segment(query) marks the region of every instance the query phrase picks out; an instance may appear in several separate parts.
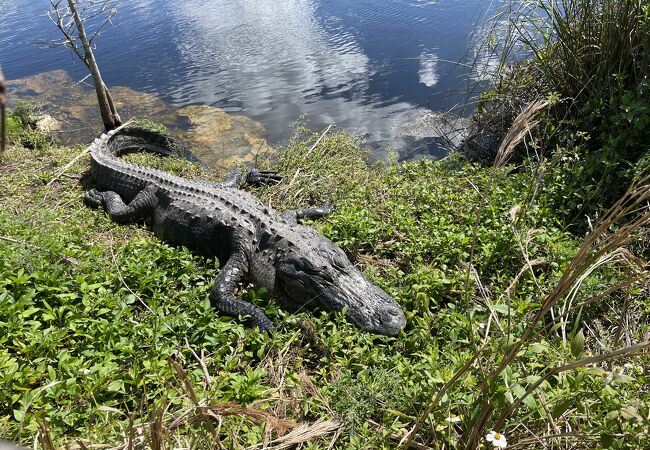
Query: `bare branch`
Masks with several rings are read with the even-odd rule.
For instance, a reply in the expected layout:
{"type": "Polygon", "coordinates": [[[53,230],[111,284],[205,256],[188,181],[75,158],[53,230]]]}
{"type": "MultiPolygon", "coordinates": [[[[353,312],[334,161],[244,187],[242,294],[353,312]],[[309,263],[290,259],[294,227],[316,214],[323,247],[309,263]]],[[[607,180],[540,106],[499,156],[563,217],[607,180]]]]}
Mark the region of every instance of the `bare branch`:
{"type": "Polygon", "coordinates": [[[120,125],[121,121],[115,107],[109,91],[102,79],[93,51],[95,47],[93,40],[100,35],[101,30],[110,23],[117,12],[117,6],[118,0],[49,0],[51,10],[46,14],[63,35],[64,40],[49,42],[53,45],[63,45],[71,50],[84,64],[92,74],[101,114],[106,130],[111,130],[120,125]]]}
{"type": "Polygon", "coordinates": [[[6,97],[6,89],[4,81],[4,77],[1,67],[0,69],[0,158],[4,154],[6,147],[7,128],[6,107],[7,98],[6,97]]]}

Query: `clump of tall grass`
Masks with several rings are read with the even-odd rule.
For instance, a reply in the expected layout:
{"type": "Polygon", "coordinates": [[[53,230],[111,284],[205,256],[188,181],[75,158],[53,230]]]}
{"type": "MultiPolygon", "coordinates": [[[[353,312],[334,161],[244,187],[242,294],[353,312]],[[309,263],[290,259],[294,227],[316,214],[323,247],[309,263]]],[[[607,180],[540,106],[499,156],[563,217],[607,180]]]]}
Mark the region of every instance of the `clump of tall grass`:
{"type": "Polygon", "coordinates": [[[601,99],[605,102],[627,91],[635,91],[650,73],[650,2],[643,0],[622,1],[618,0],[547,0],[536,3],[546,21],[535,29],[543,35],[544,40],[527,33],[519,37],[536,54],[536,65],[542,72],[551,89],[563,97],[572,99],[575,105],[579,106],[601,99]]]}
{"type": "MultiPolygon", "coordinates": [[[[621,1],[617,0],[510,0],[490,20],[494,24],[486,30],[485,41],[497,40],[495,44],[481,46],[491,54],[483,57],[496,62],[499,69],[496,73],[503,80],[504,69],[516,60],[528,59],[532,61],[536,70],[534,84],[545,84],[544,88],[572,101],[573,106],[579,106],[598,98],[609,100],[614,94],[636,89],[650,75],[650,2],[646,0],[621,1]]],[[[506,72],[506,82],[519,72],[512,73],[506,72]]]]}
{"type": "MultiPolygon", "coordinates": [[[[650,130],[650,0],[543,0],[533,2],[512,0],[498,17],[499,23],[507,23],[508,32],[502,32],[503,42],[498,47],[501,75],[492,91],[483,96],[490,118],[505,105],[514,105],[515,112],[504,118],[516,117],[531,101],[550,100],[551,105],[535,137],[537,146],[536,154],[551,161],[546,178],[563,181],[564,187],[549,194],[547,200],[565,225],[585,231],[585,216],[594,217],[614,203],[624,192],[636,173],[648,164],[643,157],[649,151],[650,130]],[[513,63],[523,57],[527,58],[525,62],[513,63]]],[[[503,137],[506,127],[498,137],[503,137]]]]}

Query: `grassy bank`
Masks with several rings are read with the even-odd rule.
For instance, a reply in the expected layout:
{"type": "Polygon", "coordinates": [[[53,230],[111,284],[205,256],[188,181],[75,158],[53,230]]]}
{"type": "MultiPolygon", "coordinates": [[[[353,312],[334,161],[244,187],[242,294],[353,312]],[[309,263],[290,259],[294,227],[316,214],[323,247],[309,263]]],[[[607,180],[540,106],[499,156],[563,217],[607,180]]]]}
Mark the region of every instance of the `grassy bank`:
{"type": "MultiPolygon", "coordinates": [[[[260,306],[280,326],[274,336],[263,335],[213,311],[206,300],[219,263],[161,243],[142,225],[115,225],[101,212],[82,207],[88,161],[84,155],[63,174],[54,178],[83,149],[57,147],[39,138],[14,116],[13,143],[1,167],[0,203],[0,436],[30,445],[39,439],[43,447],[106,445],[119,448],[244,448],[277,440],[269,448],[393,448],[410,433],[414,448],[473,448],[480,443],[492,447],[484,438],[492,429],[506,435],[510,447],[537,448],[541,442],[564,447],[648,448],[648,356],[641,356],[648,338],[648,295],[643,285],[647,274],[633,251],[633,231],[620,226],[639,216],[612,217],[612,225],[580,238],[561,230],[553,212],[538,194],[536,173],[509,167],[482,168],[453,157],[443,162],[385,163],[368,168],[359,144],[347,134],[329,134],[315,147],[317,137],[300,126],[290,144],[264,163],[280,169],[284,182],[255,192],[276,209],[336,201],[335,214],[312,225],[340,245],[364,273],[400,302],[409,323],[399,337],[387,338],[360,332],[341,316],[318,311],[288,312],[263,293],[242,285],[242,295],[260,306]]],[[[137,155],[135,160],[189,176],[207,177],[197,168],[174,161],[137,155]]]]}

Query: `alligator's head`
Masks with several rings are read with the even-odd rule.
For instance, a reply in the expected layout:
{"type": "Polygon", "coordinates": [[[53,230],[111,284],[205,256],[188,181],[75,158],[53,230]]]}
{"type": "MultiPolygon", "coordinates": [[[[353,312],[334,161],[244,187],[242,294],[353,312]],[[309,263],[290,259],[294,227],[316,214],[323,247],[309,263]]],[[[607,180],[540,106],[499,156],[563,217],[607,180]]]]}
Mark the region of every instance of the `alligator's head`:
{"type": "Polygon", "coordinates": [[[328,239],[314,232],[305,245],[300,245],[300,250],[290,247],[276,258],[275,287],[292,302],[303,305],[318,305],[331,311],[340,311],[347,307],[347,317],[362,330],[385,335],[394,335],[404,328],[406,321],[403,313],[396,301],[367,279],[363,275],[348,259],[345,254],[328,239]]]}

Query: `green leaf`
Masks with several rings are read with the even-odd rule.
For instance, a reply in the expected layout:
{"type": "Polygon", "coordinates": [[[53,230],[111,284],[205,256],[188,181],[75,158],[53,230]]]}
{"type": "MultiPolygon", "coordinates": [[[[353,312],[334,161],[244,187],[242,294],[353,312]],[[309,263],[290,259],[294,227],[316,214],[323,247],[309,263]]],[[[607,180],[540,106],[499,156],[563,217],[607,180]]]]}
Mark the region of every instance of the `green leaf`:
{"type": "Polygon", "coordinates": [[[584,333],[581,328],[573,337],[570,344],[570,347],[572,355],[577,358],[581,355],[584,349],[585,339],[584,333]]]}
{"type": "Polygon", "coordinates": [[[551,412],[551,416],[555,419],[560,417],[574,405],[574,399],[564,399],[558,403],[554,406],[551,412]]]}
{"type": "Polygon", "coordinates": [[[495,304],[497,305],[492,305],[492,308],[497,312],[501,314],[507,315],[510,310],[510,314],[514,313],[513,312],[512,308],[508,309],[508,305],[504,304],[495,304]]]}
{"type": "Polygon", "coordinates": [[[24,412],[20,410],[16,409],[14,410],[13,411],[13,415],[15,419],[15,420],[19,422],[23,420],[24,416],[24,412]]]}

